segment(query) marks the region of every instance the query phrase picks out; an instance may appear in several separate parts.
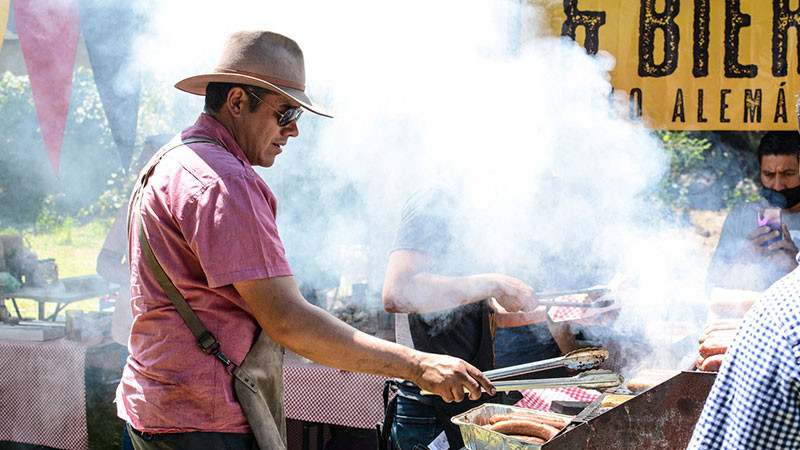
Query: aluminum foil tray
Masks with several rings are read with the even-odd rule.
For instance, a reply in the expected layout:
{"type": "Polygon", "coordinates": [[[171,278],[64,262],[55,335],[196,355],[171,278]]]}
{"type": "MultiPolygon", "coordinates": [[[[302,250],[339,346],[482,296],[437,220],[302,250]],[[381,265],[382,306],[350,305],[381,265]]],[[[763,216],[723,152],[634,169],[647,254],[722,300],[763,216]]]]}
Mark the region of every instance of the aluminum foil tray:
{"type": "MultiPolygon", "coordinates": [[[[502,414],[518,412],[529,412],[533,410],[507,405],[487,403],[451,418],[451,422],[459,427],[465,447],[470,450],[482,450],[486,449],[499,450],[519,450],[540,449],[542,444],[530,443],[489,430],[480,425],[488,423],[489,418],[497,414],[502,414]]],[[[560,418],[570,422],[572,416],[540,411],[535,413],[560,418]]]]}

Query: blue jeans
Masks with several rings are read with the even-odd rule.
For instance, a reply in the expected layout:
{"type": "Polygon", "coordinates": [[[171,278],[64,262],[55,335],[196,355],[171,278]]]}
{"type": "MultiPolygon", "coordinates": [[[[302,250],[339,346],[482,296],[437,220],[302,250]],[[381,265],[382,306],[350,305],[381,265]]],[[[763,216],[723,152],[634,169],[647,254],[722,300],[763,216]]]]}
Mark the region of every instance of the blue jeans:
{"type": "Polygon", "coordinates": [[[133,445],[136,450],[249,450],[259,450],[253,434],[201,432],[171,433],[161,433],[153,434],[140,432],[132,428],[130,424],[126,424],[133,445]]]}
{"type": "Polygon", "coordinates": [[[435,411],[432,407],[424,405],[418,402],[399,396],[397,399],[397,410],[395,419],[392,425],[392,439],[396,450],[413,450],[416,444],[421,444],[426,446],[434,440],[444,429],[437,425],[435,411]]]}

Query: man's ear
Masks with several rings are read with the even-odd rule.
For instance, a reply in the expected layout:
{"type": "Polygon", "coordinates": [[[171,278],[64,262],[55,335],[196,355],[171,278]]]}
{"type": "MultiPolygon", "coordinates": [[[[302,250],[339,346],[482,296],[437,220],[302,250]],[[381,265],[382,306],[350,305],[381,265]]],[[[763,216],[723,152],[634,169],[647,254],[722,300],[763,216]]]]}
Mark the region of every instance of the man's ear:
{"type": "Polygon", "coordinates": [[[239,87],[234,87],[229,90],[227,96],[225,106],[233,117],[239,117],[244,112],[245,108],[248,108],[250,99],[245,90],[239,87]]]}

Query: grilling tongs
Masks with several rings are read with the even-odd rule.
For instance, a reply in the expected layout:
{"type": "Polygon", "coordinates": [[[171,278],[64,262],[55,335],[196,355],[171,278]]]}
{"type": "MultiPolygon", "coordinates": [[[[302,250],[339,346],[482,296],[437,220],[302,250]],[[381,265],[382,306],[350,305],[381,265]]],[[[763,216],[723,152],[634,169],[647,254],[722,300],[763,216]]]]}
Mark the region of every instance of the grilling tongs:
{"type": "Polygon", "coordinates": [[[609,295],[612,290],[605,288],[592,288],[588,289],[546,292],[537,294],[539,301],[539,305],[547,307],[563,306],[570,307],[595,308],[602,308],[610,306],[614,304],[614,300],[609,295]],[[572,295],[579,295],[581,294],[599,297],[593,300],[591,299],[584,302],[576,302],[557,300],[560,297],[572,295]]]}
{"type": "Polygon", "coordinates": [[[563,356],[539,361],[497,369],[486,371],[484,373],[488,379],[492,381],[519,375],[561,367],[565,367],[575,370],[585,370],[596,366],[606,360],[609,356],[609,352],[601,348],[596,348],[584,348],[570,352],[563,356]]]}
{"type": "MultiPolygon", "coordinates": [[[[606,370],[598,370],[584,372],[572,377],[554,378],[523,380],[502,380],[493,383],[497,391],[509,391],[533,389],[541,389],[563,387],[578,387],[590,389],[603,389],[617,387],[623,383],[624,379],[620,374],[606,370]]],[[[435,395],[428,391],[422,390],[421,395],[435,395]]]]}

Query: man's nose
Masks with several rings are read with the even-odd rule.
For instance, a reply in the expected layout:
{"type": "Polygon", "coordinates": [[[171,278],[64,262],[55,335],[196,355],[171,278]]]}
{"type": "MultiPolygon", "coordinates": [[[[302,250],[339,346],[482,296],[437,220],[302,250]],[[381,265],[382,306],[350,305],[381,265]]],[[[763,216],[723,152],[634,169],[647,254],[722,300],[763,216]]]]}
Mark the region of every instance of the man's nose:
{"type": "Polygon", "coordinates": [[[776,175],[775,180],[775,185],[773,189],[778,191],[786,189],[787,185],[787,177],[779,175],[776,175]]]}
{"type": "Polygon", "coordinates": [[[286,136],[297,137],[299,134],[299,129],[297,124],[297,120],[294,120],[282,128],[282,134],[286,136]]]}

